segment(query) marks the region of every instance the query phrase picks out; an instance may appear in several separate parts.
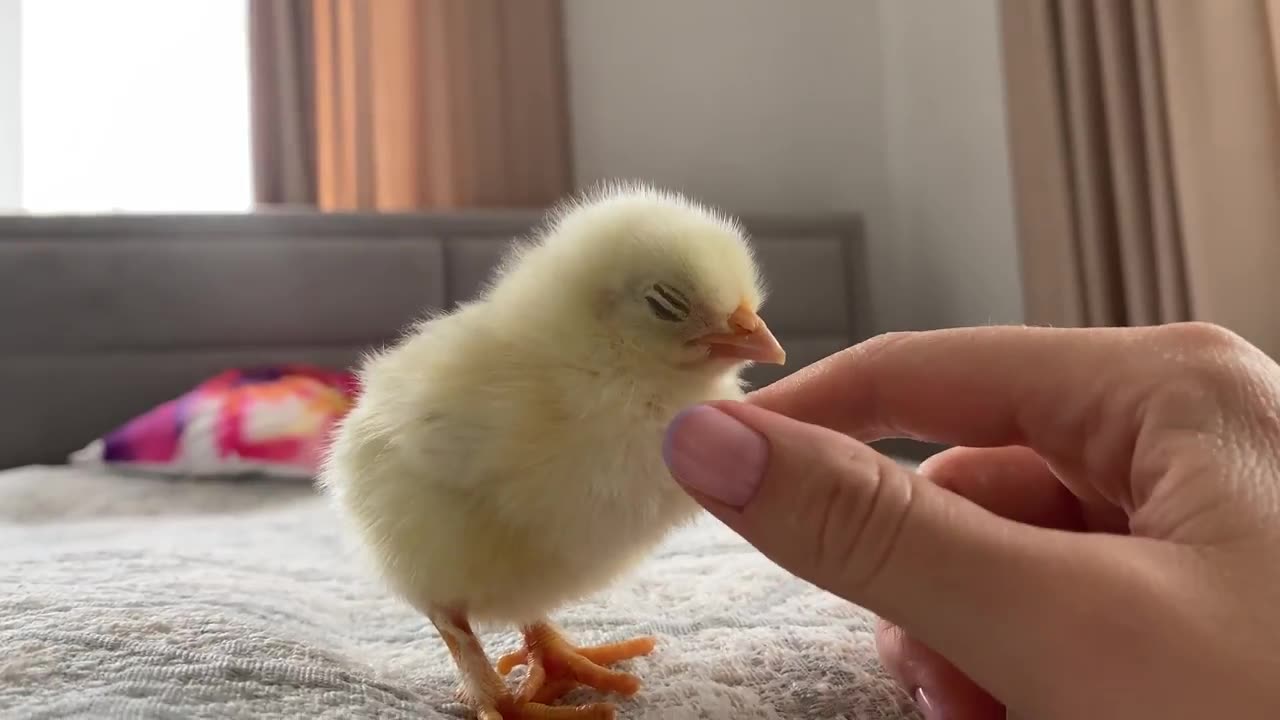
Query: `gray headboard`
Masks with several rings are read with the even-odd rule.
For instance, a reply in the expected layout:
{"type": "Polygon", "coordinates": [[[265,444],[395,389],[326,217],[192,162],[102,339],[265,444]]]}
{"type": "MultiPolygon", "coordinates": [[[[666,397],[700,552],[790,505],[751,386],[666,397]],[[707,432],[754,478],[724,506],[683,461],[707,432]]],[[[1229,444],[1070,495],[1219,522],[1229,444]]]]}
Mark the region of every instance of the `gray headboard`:
{"type": "MultiPolygon", "coordinates": [[[[348,367],[364,349],[386,342],[429,307],[447,307],[474,294],[509,239],[526,233],[541,219],[537,212],[485,212],[478,213],[390,215],[293,212],[235,215],[0,217],[0,467],[65,461],[67,454],[147,408],[180,394],[207,376],[229,367],[286,361],[348,367]]],[[[751,382],[762,385],[864,337],[861,227],[856,217],[747,217],[742,220],[753,237],[772,294],[763,314],[790,352],[787,368],[753,368],[751,382]]]]}

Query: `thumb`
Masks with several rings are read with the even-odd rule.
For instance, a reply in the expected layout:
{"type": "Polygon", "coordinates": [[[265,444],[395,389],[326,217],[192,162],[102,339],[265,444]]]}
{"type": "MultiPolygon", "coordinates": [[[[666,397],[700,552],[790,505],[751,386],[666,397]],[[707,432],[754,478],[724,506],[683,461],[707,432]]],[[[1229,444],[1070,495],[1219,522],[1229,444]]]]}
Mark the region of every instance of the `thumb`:
{"type": "Polygon", "coordinates": [[[663,453],[674,477],[708,510],[780,566],[822,588],[869,609],[946,656],[978,682],[990,677],[1002,686],[1011,678],[1007,658],[1062,649],[1082,623],[1098,621],[1094,603],[1115,599],[1103,587],[1116,573],[1098,572],[1093,564],[1115,548],[1090,546],[1102,540],[1032,527],[1004,519],[922,478],[865,445],[839,433],[744,404],[724,402],[695,407],[680,414],[669,426],[663,453]],[[1088,602],[1078,600],[1080,582],[1095,589],[1088,602]]]}

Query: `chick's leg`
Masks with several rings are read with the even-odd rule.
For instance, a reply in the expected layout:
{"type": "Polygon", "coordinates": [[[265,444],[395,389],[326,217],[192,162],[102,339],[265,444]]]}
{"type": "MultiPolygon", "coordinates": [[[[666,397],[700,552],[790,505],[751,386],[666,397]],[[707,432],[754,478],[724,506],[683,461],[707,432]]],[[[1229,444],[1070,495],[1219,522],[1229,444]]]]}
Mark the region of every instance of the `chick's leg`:
{"type": "Polygon", "coordinates": [[[590,647],[575,647],[550,623],[543,621],[523,628],[524,648],[499,658],[497,671],[505,676],[518,665],[528,665],[528,672],[517,693],[517,698],[539,703],[553,702],[579,685],[585,685],[601,691],[630,696],[638,691],[641,683],[636,676],[610,669],[606,666],[651,653],[656,645],[653,637],[640,637],[617,643],[590,647]]]}
{"type": "Polygon", "coordinates": [[[460,699],[477,714],[478,720],[615,720],[615,710],[612,705],[602,703],[572,707],[554,707],[513,696],[502,679],[493,668],[485,651],[463,614],[454,612],[430,613],[430,618],[447,646],[461,677],[459,692],[460,699]]]}

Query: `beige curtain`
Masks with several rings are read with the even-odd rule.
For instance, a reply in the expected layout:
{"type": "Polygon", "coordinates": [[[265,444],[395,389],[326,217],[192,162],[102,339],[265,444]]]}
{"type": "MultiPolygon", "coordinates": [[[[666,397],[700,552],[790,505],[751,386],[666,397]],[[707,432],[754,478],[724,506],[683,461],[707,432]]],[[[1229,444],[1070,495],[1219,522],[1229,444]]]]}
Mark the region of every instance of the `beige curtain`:
{"type": "Polygon", "coordinates": [[[312,0],[253,0],[249,6],[249,26],[252,140],[255,198],[262,205],[312,205],[316,204],[314,78],[311,64],[313,31],[312,0]]]}
{"type": "Polygon", "coordinates": [[[1030,323],[1060,325],[1139,325],[1193,319],[1214,321],[1232,328],[1280,358],[1280,324],[1271,309],[1280,305],[1280,31],[1280,0],[1002,0],[1002,28],[1012,159],[1025,296],[1030,323]]]}
{"type": "MultiPolygon", "coordinates": [[[[306,57],[315,89],[309,117],[314,126],[315,204],[323,210],[399,211],[485,207],[544,207],[572,191],[560,0],[304,0],[311,24],[310,41],[291,44],[306,57]]],[[[276,162],[276,157],[263,151],[255,159],[265,164],[276,162]]],[[[275,112],[271,102],[258,105],[265,115],[275,112]]],[[[254,46],[253,53],[269,54],[265,44],[254,46]]],[[[275,0],[250,0],[257,4],[275,5],[275,0]]],[[[290,25],[304,33],[302,21],[290,25]]],[[[285,82],[275,83],[287,95],[285,82]]]]}

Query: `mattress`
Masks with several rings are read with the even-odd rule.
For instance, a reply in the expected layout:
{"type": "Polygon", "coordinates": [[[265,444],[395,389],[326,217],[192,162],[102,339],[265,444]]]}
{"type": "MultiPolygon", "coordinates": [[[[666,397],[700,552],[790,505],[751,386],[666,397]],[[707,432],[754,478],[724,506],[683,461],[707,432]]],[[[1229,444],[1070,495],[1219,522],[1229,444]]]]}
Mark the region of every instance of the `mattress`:
{"type": "MultiPolygon", "coordinates": [[[[57,467],[29,466],[0,472],[0,703],[0,718],[434,718],[469,717],[454,701],[454,670],[445,648],[421,617],[385,592],[343,539],[327,506],[306,483],[257,480],[167,480],[57,467]]],[[[709,516],[672,536],[646,563],[606,591],[570,607],[556,618],[577,641],[592,643],[654,633],[659,647],[652,656],[628,664],[646,684],[636,697],[619,701],[619,718],[677,720],[698,718],[887,720],[916,717],[907,698],[884,673],[874,655],[873,616],[779,570],[709,516]]],[[[516,646],[514,633],[495,632],[482,638],[493,656],[516,646]]],[[[593,699],[580,691],[568,700],[593,699]]]]}

